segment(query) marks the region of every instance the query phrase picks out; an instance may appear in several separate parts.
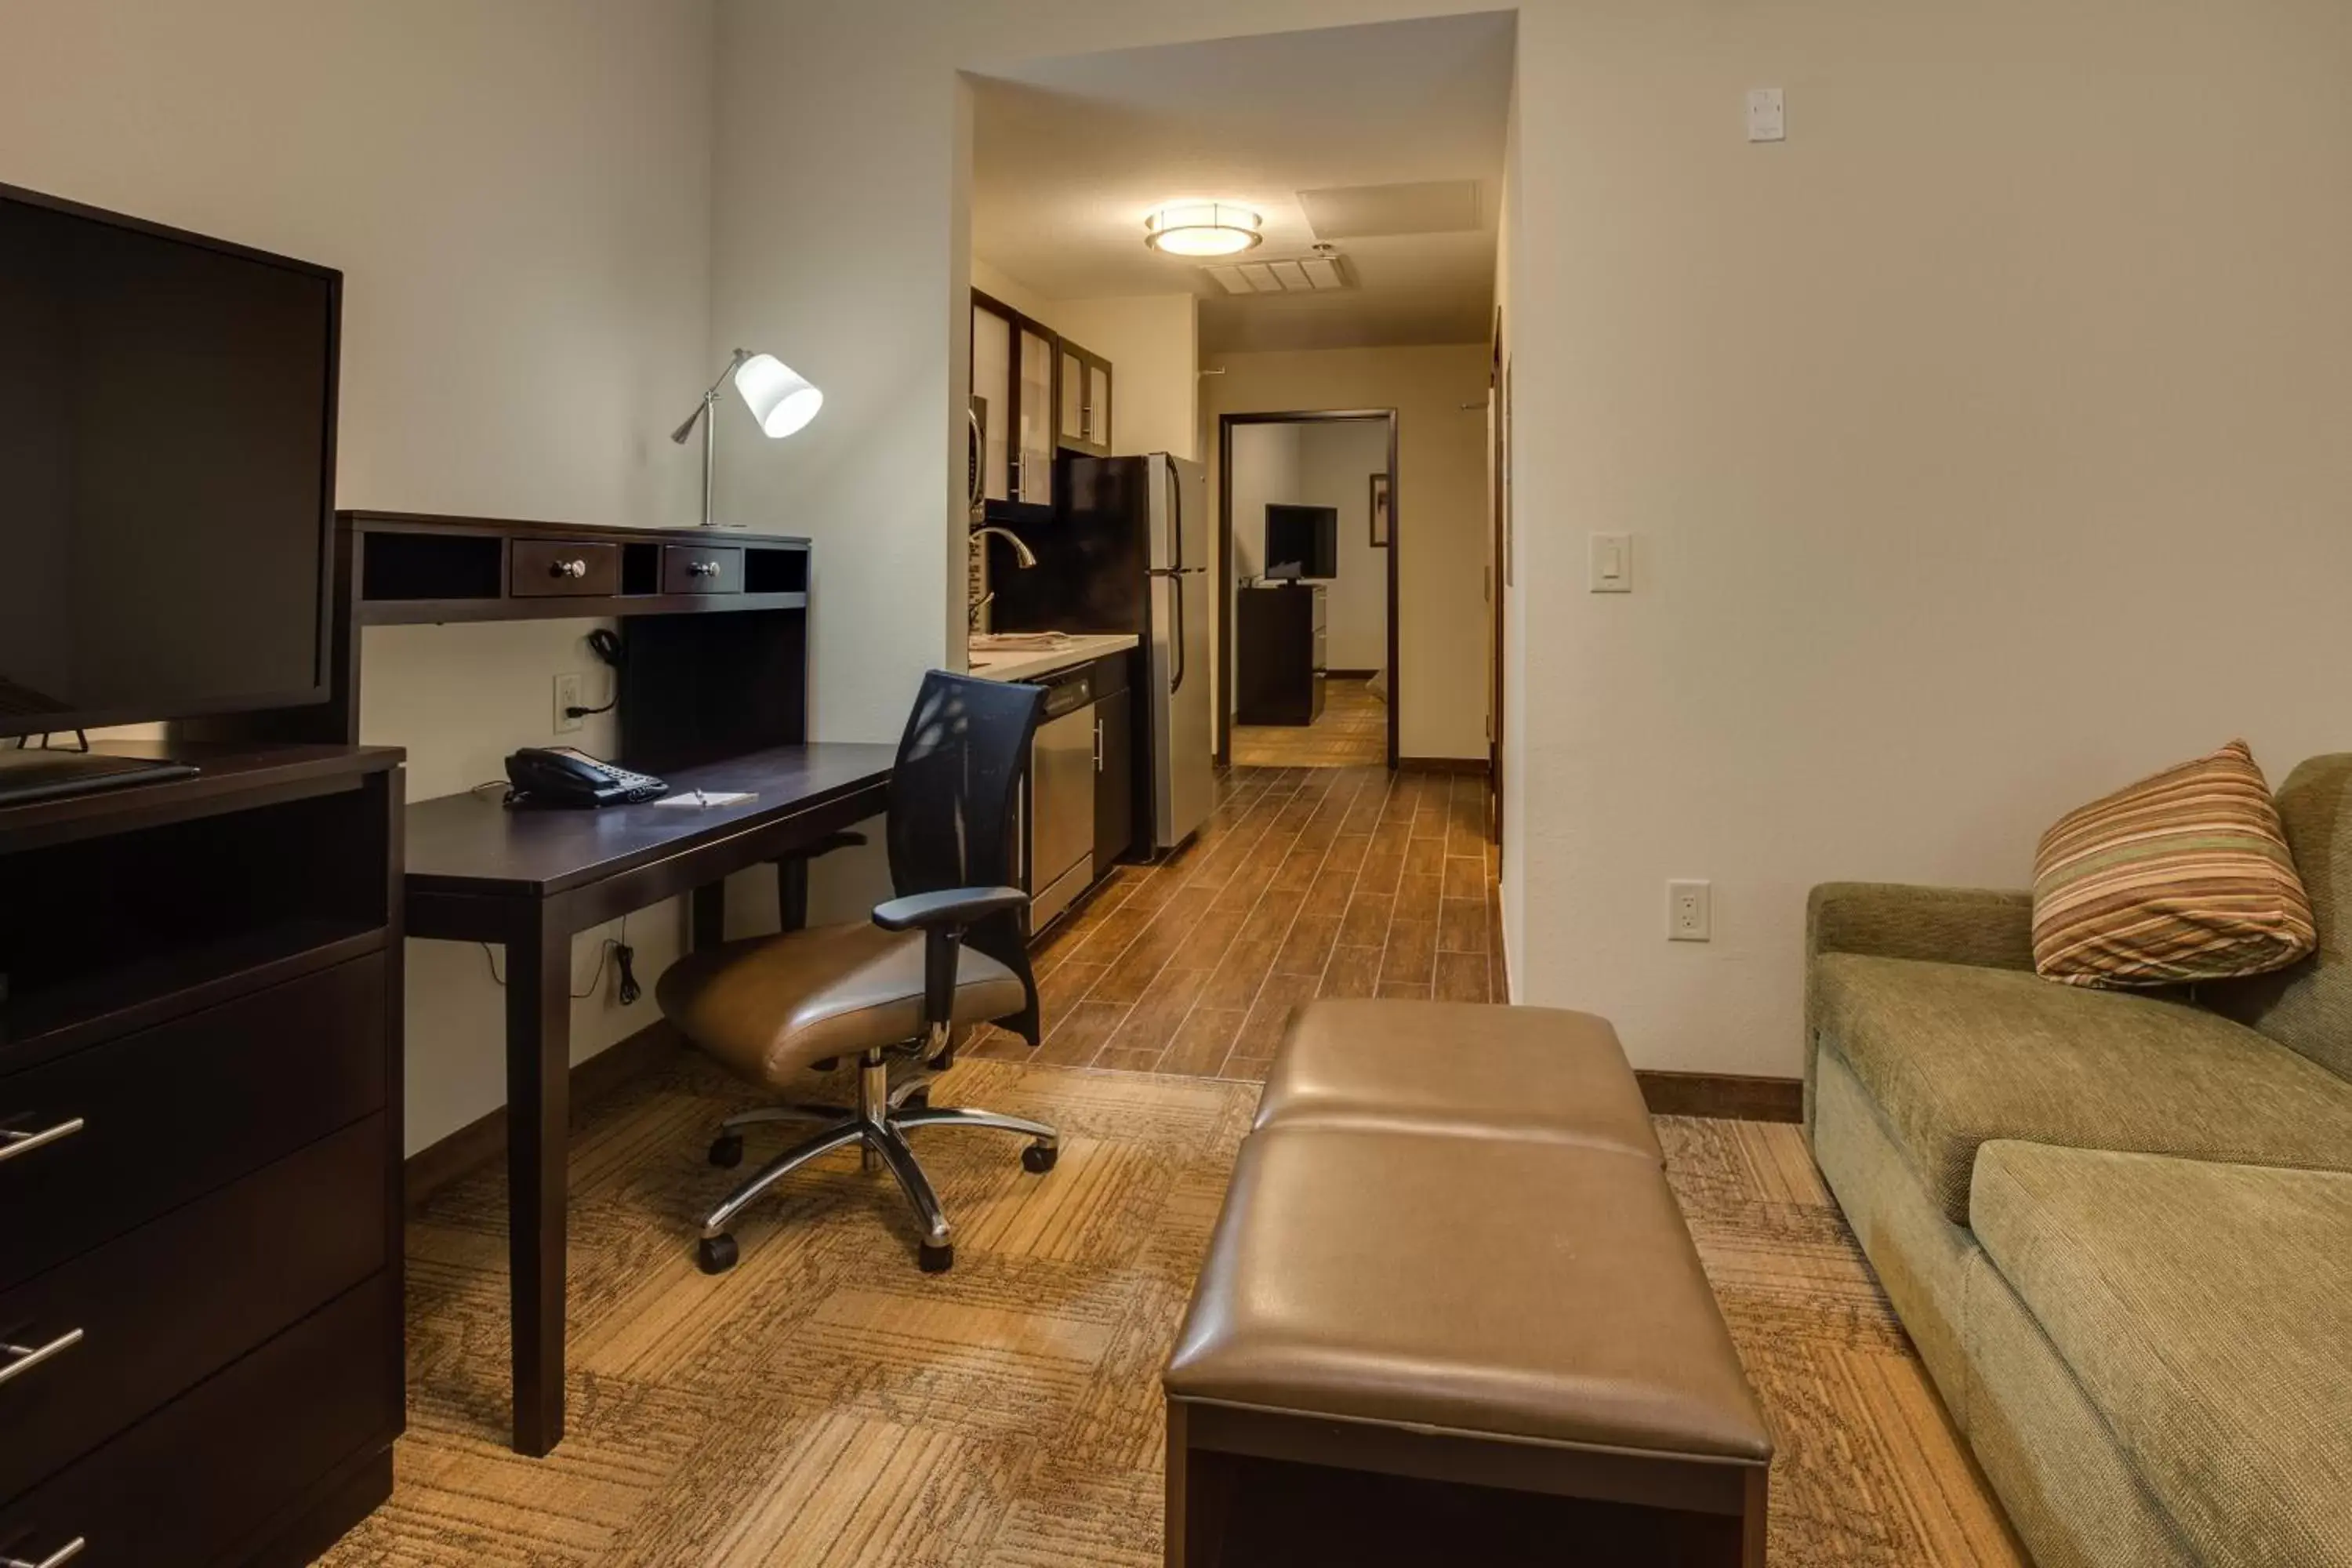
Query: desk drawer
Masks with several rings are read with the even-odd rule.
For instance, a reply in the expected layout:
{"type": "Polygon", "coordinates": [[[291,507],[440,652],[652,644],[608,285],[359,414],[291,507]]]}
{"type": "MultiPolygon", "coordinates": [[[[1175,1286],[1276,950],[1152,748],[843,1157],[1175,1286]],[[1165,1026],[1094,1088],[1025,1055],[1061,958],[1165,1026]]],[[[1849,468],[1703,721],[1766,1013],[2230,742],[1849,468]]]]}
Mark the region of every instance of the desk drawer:
{"type": "Polygon", "coordinates": [[[619,593],[621,552],[617,543],[515,540],[511,546],[510,595],[515,597],[612,595],[619,593]]]}
{"type": "Polygon", "coordinates": [[[65,1347],[11,1373],[15,1358],[0,1357],[0,1498],[23,1490],[383,1268],[388,1230],[390,1160],[384,1120],[379,1114],[0,1296],[0,1343],[65,1347]]]}
{"type": "Polygon", "coordinates": [[[72,1568],[206,1568],[250,1542],[255,1529],[299,1500],[303,1492],[364,1451],[388,1447],[402,1420],[398,1364],[383,1349],[398,1330],[394,1277],[385,1273],[352,1290],[118,1436],[28,1494],[0,1504],[0,1553],[38,1562],[77,1539],[86,1542],[72,1568]]]}
{"type": "Polygon", "coordinates": [[[33,1133],[81,1121],[81,1130],[0,1161],[0,1291],[216,1188],[387,1106],[385,960],[374,954],[1,1079],[0,1124],[33,1133]]]}
{"type": "Polygon", "coordinates": [[[739,548],[685,546],[665,546],[663,552],[663,593],[676,595],[740,594],[743,588],[743,552],[739,548]]]}

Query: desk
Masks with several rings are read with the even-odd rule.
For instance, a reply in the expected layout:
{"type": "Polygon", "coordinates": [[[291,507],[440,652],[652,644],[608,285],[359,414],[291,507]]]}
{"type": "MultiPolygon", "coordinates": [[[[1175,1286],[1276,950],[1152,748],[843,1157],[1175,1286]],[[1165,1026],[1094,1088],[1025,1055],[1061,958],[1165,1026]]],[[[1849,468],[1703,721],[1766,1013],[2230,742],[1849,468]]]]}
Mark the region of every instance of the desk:
{"type": "MultiPolygon", "coordinates": [[[[776,747],[664,774],[676,788],[753,792],[753,801],[704,809],[641,805],[587,811],[509,811],[489,791],[421,802],[405,810],[406,931],[411,937],[501,943],[506,949],[509,1167],[515,1449],[536,1458],[552,1451],[563,1431],[571,942],[575,933],[674,896],[693,892],[696,947],[719,941],[726,875],[806,849],[824,837],[884,811],[895,748],[877,744],[825,743],[776,747]]],[[[787,878],[785,918],[801,894],[797,878],[787,878]]]]}

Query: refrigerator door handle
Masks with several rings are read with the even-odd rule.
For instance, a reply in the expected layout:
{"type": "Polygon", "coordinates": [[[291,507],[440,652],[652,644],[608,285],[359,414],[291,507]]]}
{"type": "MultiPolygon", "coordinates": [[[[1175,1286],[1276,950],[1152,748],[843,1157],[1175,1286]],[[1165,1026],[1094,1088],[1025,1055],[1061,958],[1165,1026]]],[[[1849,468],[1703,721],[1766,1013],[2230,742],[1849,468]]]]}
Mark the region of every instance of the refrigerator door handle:
{"type": "Polygon", "coordinates": [[[1185,677],[1185,647],[1184,588],[1182,569],[1179,567],[1167,574],[1173,606],[1172,646],[1175,656],[1175,668],[1171,677],[1169,689],[1171,695],[1181,689],[1185,677]]]}
{"type": "Polygon", "coordinates": [[[1169,530],[1171,569],[1181,572],[1184,569],[1181,546],[1182,527],[1181,481],[1172,460],[1167,460],[1163,468],[1169,507],[1169,530]]]}

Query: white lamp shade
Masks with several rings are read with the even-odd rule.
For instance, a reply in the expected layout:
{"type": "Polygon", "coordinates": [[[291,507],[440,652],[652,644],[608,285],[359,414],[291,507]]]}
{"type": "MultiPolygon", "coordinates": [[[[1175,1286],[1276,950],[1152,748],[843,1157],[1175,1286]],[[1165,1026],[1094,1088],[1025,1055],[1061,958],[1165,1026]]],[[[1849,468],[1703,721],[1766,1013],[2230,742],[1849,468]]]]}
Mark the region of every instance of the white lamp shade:
{"type": "Polygon", "coordinates": [[[824,395],[818,388],[772,355],[761,353],[748,358],[734,373],[735,384],[764,433],[772,439],[791,436],[807,425],[820,411],[824,395]]]}

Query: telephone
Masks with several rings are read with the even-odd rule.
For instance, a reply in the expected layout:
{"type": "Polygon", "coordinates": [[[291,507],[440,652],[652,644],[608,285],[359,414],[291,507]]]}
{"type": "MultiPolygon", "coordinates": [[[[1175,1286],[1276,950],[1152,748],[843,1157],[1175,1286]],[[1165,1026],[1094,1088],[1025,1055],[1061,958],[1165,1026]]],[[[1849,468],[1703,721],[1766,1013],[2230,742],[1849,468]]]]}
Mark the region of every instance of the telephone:
{"type": "Polygon", "coordinates": [[[648,801],[668,793],[668,786],[660,779],[622,769],[570,749],[525,748],[513,752],[505,763],[510,787],[505,803],[511,807],[593,807],[648,801]]]}

